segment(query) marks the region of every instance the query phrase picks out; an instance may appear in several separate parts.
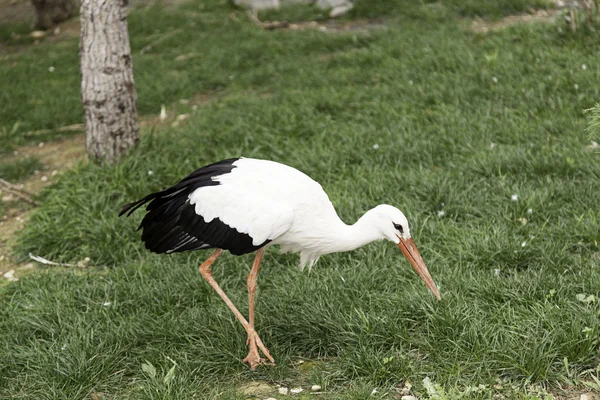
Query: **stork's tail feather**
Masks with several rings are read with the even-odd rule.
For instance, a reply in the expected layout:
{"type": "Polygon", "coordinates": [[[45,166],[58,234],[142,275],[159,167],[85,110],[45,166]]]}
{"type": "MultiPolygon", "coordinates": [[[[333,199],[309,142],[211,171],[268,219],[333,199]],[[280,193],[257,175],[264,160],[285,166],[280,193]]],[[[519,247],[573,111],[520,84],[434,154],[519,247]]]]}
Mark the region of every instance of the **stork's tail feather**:
{"type": "Polygon", "coordinates": [[[153,199],[156,195],[157,194],[153,193],[141,199],[127,204],[123,207],[119,213],[119,217],[126,213],[127,213],[127,217],[131,215],[134,211],[149,201],[153,199]]]}

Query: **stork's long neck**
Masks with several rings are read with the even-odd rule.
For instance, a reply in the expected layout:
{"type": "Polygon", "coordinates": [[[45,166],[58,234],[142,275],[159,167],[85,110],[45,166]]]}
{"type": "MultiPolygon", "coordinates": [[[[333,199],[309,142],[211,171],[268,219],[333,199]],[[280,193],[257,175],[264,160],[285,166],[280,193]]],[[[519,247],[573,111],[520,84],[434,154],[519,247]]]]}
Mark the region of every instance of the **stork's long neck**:
{"type": "Polygon", "coordinates": [[[341,252],[353,250],[372,242],[383,238],[381,233],[372,222],[368,211],[353,225],[347,225],[340,219],[333,224],[331,233],[332,235],[328,238],[330,250],[329,252],[341,252]]]}

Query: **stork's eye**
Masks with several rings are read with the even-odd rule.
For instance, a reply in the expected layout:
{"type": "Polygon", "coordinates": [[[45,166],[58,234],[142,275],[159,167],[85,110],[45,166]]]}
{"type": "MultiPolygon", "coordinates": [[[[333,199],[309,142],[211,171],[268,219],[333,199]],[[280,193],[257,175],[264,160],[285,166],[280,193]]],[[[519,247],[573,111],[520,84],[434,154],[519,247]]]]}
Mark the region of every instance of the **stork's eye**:
{"type": "Polygon", "coordinates": [[[404,232],[402,225],[394,223],[393,224],[395,229],[399,231],[402,235],[404,232]]]}

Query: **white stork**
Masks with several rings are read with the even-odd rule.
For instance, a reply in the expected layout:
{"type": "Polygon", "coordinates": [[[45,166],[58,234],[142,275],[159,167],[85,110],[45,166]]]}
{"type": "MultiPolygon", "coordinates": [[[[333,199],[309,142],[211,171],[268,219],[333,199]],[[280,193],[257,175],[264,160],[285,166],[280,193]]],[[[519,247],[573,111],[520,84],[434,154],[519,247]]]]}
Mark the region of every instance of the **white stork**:
{"type": "Polygon", "coordinates": [[[169,253],[211,248],[216,249],[199,268],[200,273],[230,308],[247,332],[249,353],[244,360],[252,368],[268,362],[259,355],[259,349],[271,364],[275,362],[254,328],[254,302],[257,275],[266,246],[278,244],[283,252],[300,253],[300,267],[312,267],[321,255],[352,250],[377,240],[386,239],[397,245],[433,294],[440,299],[438,290],[424,262],[411,237],[407,219],[401,211],[391,205],[380,205],[368,211],[354,225],[347,225],[338,216],[331,202],[319,183],[296,169],[273,161],[245,158],[220,161],[198,169],[172,187],[149,195],[124,207],[119,215],[129,214],[149,202],[140,227],[146,248],[155,253],[169,253]],[[247,280],[249,299],[249,319],[246,320],[213,278],[210,267],[222,253],[224,249],[235,255],[257,252],[247,280]]]}

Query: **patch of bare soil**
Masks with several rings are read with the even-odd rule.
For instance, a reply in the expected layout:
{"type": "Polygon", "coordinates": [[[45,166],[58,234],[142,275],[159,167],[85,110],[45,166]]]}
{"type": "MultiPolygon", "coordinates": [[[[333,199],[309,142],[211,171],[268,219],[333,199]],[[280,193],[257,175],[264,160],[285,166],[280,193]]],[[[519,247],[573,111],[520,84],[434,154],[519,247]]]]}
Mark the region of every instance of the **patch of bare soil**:
{"type": "Polygon", "coordinates": [[[497,21],[488,22],[480,18],[473,19],[469,27],[470,30],[477,33],[486,33],[490,31],[501,30],[511,25],[518,23],[552,22],[559,16],[561,12],[556,10],[537,10],[530,14],[525,14],[508,16],[497,21]]]}
{"type": "Polygon", "coordinates": [[[486,21],[480,18],[469,20],[468,29],[477,33],[485,33],[504,29],[509,26],[519,23],[526,23],[553,22],[559,18],[564,16],[565,10],[574,10],[582,8],[579,0],[552,0],[553,8],[548,10],[536,10],[532,9],[529,13],[516,15],[511,15],[496,21],[486,21]]]}
{"type": "MultiPolygon", "coordinates": [[[[19,185],[23,189],[35,195],[49,185],[63,172],[71,168],[76,164],[87,159],[85,148],[85,135],[77,135],[71,138],[49,143],[40,143],[36,146],[29,146],[18,148],[15,152],[7,161],[30,157],[37,157],[46,168],[42,171],[38,171],[19,185]]],[[[32,210],[30,206],[25,204],[7,192],[0,191],[0,199],[4,204],[5,209],[0,217],[0,277],[12,270],[27,269],[31,268],[31,264],[19,265],[14,261],[11,250],[16,235],[24,226],[32,210]]]]}

